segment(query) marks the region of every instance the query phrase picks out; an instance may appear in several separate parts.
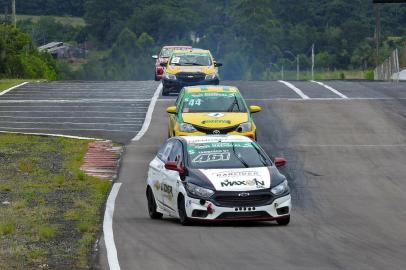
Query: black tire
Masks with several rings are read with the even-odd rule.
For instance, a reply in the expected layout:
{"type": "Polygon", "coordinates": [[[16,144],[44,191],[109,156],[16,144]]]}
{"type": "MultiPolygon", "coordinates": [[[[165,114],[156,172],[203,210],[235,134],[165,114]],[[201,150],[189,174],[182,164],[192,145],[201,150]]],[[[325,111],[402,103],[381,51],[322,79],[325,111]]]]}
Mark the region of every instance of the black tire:
{"type": "Polygon", "coordinates": [[[156,202],[152,191],[148,186],[147,191],[148,211],[149,215],[151,219],[161,219],[163,215],[162,213],[157,212],[157,207],[156,202]]]}
{"type": "Polygon", "coordinates": [[[290,215],[288,216],[277,220],[277,224],[281,226],[287,226],[290,222],[290,215]]]}
{"type": "Polygon", "coordinates": [[[178,210],[180,223],[184,226],[188,226],[191,225],[192,222],[191,221],[187,216],[185,206],[185,201],[183,196],[180,196],[178,199],[178,210]]]}
{"type": "Polygon", "coordinates": [[[168,89],[163,88],[162,91],[162,96],[169,96],[170,91],[166,90],[168,89]]]}

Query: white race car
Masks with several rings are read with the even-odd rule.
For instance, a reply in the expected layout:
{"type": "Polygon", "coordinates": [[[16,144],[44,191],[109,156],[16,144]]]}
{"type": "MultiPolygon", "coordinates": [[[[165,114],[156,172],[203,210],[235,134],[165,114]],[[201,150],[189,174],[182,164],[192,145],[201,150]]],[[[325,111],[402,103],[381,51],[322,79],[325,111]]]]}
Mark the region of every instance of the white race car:
{"type": "Polygon", "coordinates": [[[260,146],[249,138],[238,135],[212,135],[208,136],[197,136],[173,137],[165,142],[154,159],[150,162],[149,167],[146,192],[150,218],[159,219],[165,214],[179,218],[182,225],[190,224],[194,220],[221,221],[226,220],[276,220],[279,225],[286,225],[290,222],[291,200],[290,191],[286,177],[279,172],[277,168],[284,165],[286,161],[282,158],[275,158],[273,162],[260,146]]]}

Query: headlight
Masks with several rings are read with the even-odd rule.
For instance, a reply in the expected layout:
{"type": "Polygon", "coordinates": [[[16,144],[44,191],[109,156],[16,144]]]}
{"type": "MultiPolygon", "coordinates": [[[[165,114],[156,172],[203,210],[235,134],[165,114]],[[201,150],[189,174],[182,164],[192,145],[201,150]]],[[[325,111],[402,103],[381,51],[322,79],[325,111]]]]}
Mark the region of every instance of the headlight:
{"type": "Polygon", "coordinates": [[[171,80],[176,80],[176,76],[172,74],[165,73],[164,75],[164,79],[171,80]]]}
{"type": "Polygon", "coordinates": [[[280,195],[284,193],[289,189],[287,180],[285,180],[280,184],[271,189],[271,192],[275,195],[280,195]]]}
{"type": "Polygon", "coordinates": [[[205,80],[212,80],[216,78],[217,76],[217,74],[215,73],[213,74],[207,75],[205,76],[205,80]]]}
{"type": "Polygon", "coordinates": [[[181,123],[180,126],[180,131],[183,132],[188,132],[188,133],[197,131],[194,127],[193,125],[186,123],[181,123]]]}
{"type": "Polygon", "coordinates": [[[187,190],[192,194],[198,197],[204,198],[208,198],[214,194],[214,191],[209,189],[204,188],[191,183],[187,183],[186,186],[187,190]]]}
{"type": "Polygon", "coordinates": [[[251,122],[247,122],[240,124],[238,128],[237,129],[238,132],[246,132],[251,131],[252,127],[252,126],[251,122]]]}

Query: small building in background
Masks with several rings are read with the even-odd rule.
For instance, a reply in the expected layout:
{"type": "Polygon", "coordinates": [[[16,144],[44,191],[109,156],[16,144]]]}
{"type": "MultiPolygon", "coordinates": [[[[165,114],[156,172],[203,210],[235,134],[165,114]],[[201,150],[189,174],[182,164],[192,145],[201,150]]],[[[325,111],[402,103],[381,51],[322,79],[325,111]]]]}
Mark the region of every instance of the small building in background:
{"type": "Polygon", "coordinates": [[[73,46],[69,44],[62,42],[52,42],[38,47],[38,50],[42,52],[45,51],[49,53],[56,59],[60,59],[81,58],[85,58],[88,51],[86,49],[78,47],[73,46]]]}

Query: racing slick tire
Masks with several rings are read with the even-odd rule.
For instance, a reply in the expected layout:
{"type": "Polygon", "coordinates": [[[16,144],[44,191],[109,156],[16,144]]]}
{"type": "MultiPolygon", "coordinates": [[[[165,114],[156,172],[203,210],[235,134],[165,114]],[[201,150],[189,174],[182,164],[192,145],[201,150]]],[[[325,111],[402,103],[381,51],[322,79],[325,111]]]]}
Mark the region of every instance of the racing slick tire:
{"type": "Polygon", "coordinates": [[[169,91],[164,87],[163,86],[162,92],[162,96],[169,96],[170,91],[169,91]]]}
{"type": "Polygon", "coordinates": [[[277,220],[277,224],[281,226],[287,226],[290,222],[290,215],[288,216],[277,220]]]}
{"type": "Polygon", "coordinates": [[[181,225],[186,226],[188,226],[192,224],[191,220],[187,217],[185,205],[185,200],[183,196],[181,194],[178,199],[178,210],[179,218],[181,225]]]}
{"type": "Polygon", "coordinates": [[[157,207],[155,199],[152,191],[150,187],[149,188],[148,186],[146,194],[147,193],[148,208],[148,212],[151,219],[161,219],[163,215],[162,213],[157,212],[157,207]]]}

